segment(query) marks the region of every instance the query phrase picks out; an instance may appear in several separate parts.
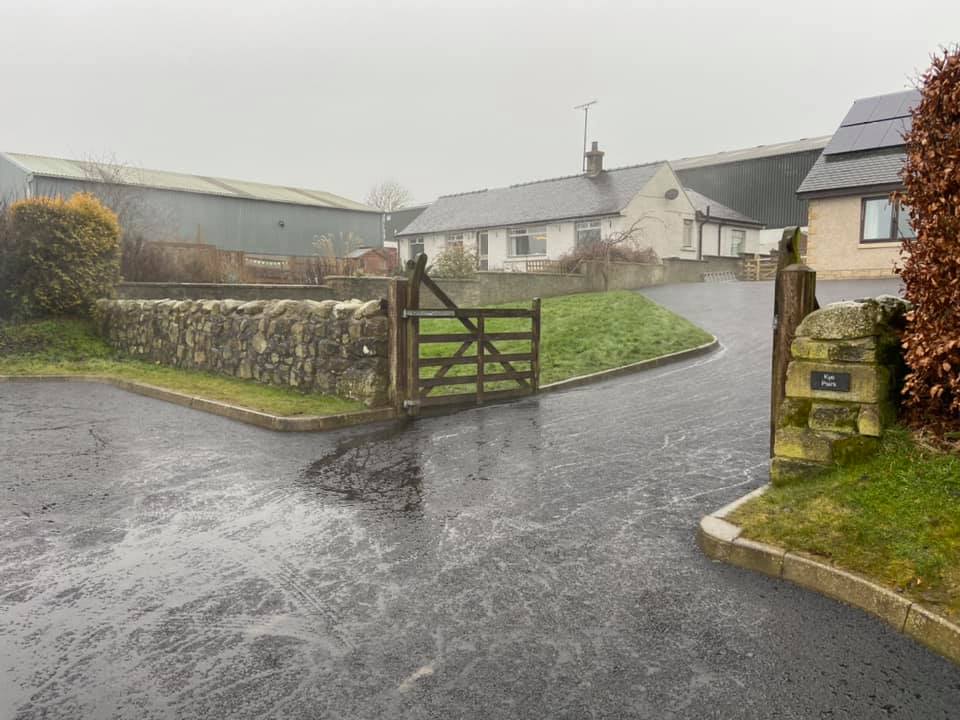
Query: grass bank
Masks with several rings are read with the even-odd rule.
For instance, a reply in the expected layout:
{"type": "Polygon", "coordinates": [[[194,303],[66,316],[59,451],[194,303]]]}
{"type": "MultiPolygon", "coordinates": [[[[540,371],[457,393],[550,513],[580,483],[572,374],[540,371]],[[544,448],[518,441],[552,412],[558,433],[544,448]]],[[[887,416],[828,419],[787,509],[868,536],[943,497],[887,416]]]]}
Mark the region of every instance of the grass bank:
{"type": "MultiPolygon", "coordinates": [[[[688,321],[635,292],[622,291],[571,295],[544,299],[541,308],[541,385],[620,366],[699,346],[711,341],[712,336],[688,321]]],[[[530,321],[522,319],[492,319],[487,321],[485,329],[490,332],[529,332],[530,321]]],[[[421,320],[421,332],[426,333],[455,333],[464,331],[459,321],[447,319],[421,320]]],[[[451,356],[459,344],[421,344],[421,358],[451,356]]],[[[501,341],[494,344],[504,353],[529,352],[529,341],[501,341]]],[[[457,366],[449,375],[473,375],[475,366],[457,366]]],[[[499,307],[510,308],[530,308],[530,303],[510,303],[499,307]]],[[[497,363],[489,363],[486,371],[493,374],[502,370],[497,363]]],[[[422,368],[421,377],[430,377],[437,368],[422,368]]],[[[516,363],[516,369],[528,369],[528,364],[516,363]]],[[[463,392],[464,386],[450,391],[463,392]]],[[[467,354],[475,354],[474,347],[467,354]]]]}
{"type": "MultiPolygon", "coordinates": [[[[92,322],[81,319],[58,319],[15,325],[0,325],[0,375],[101,375],[131,380],[277,415],[328,415],[364,409],[360,403],[318,394],[305,394],[289,388],[276,387],[204,372],[178,369],[123,357],[96,335],[92,322]]],[[[547,299],[542,302],[541,385],[620,366],[699,346],[710,341],[713,336],[634,291],[572,295],[547,299]]],[[[423,319],[420,324],[423,333],[463,333],[463,327],[454,319],[423,319]]],[[[486,328],[489,332],[530,331],[530,320],[505,318],[488,320],[486,328]]],[[[422,344],[421,357],[437,357],[454,354],[459,344],[422,344]]],[[[498,349],[505,353],[529,352],[529,341],[496,342],[498,349]]],[[[472,391],[472,386],[439,387],[437,394],[472,391]]],[[[474,375],[473,365],[456,366],[450,375],[474,375]]],[[[488,384],[487,390],[515,387],[511,382],[488,384]]],[[[487,373],[501,372],[499,364],[487,364],[487,373]]],[[[437,368],[422,368],[422,377],[430,377],[437,368]]],[[[529,303],[512,303],[501,307],[529,307],[529,303]]],[[[528,370],[529,363],[515,363],[515,369],[528,370]]],[[[475,354],[475,345],[466,354],[475,354]]]]}
{"type": "Polygon", "coordinates": [[[816,480],[772,489],[734,512],[727,520],[741,526],[746,537],[826,558],[842,568],[863,573],[956,621],[960,619],[960,457],[919,446],[908,431],[896,430],[886,434],[879,454],[863,464],[837,469],[816,480]]]}
{"type": "Polygon", "coordinates": [[[233,404],[257,411],[284,416],[329,415],[366,409],[361,403],[319,394],[305,394],[289,388],[264,385],[256,382],[191,370],[178,369],[122,357],[96,334],[90,320],[65,318],[13,325],[0,325],[0,375],[98,375],[140,382],[207,399],[233,404]]]}

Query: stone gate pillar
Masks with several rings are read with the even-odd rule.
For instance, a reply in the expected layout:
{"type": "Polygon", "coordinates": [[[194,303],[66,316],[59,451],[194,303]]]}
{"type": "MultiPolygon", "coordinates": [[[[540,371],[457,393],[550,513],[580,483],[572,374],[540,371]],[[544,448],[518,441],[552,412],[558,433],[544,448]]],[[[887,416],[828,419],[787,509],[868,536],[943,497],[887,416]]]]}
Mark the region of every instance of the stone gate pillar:
{"type": "Polygon", "coordinates": [[[896,397],[903,368],[897,333],[910,304],[891,295],[872,299],[835,303],[809,314],[799,326],[792,347],[786,385],[786,396],[778,415],[770,476],[774,485],[811,477],[836,464],[845,464],[862,458],[876,451],[882,431],[895,419],[896,397]]]}

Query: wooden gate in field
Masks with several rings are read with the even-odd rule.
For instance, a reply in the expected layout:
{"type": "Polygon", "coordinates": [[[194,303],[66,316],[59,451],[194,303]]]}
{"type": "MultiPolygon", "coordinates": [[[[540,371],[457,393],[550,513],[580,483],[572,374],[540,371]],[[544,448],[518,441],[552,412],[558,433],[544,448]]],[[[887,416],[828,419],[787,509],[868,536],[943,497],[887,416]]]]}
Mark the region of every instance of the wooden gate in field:
{"type": "Polygon", "coordinates": [[[426,256],[421,253],[403,291],[391,290],[395,338],[393,363],[397,405],[410,416],[416,416],[422,408],[462,404],[482,404],[487,401],[519,397],[536,393],[539,385],[540,316],[540,299],[534,298],[530,309],[508,308],[460,308],[426,272],[426,256]],[[508,318],[518,320],[529,319],[529,329],[502,331],[490,327],[490,322],[508,318]],[[437,309],[421,308],[420,287],[426,287],[444,307],[437,309]],[[446,318],[450,332],[425,332],[420,324],[446,318]],[[500,352],[497,342],[526,343],[529,348],[523,352],[500,352]],[[500,365],[499,371],[487,365],[500,365]]]}

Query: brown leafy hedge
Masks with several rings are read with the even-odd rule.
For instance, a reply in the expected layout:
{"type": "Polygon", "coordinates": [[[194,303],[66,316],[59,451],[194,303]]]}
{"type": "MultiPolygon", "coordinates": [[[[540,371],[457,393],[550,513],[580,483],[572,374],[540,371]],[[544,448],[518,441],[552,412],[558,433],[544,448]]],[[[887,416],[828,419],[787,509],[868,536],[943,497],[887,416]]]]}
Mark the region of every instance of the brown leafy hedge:
{"type": "Polygon", "coordinates": [[[911,209],[911,221],[917,237],[903,241],[901,275],[905,285],[905,297],[915,305],[909,316],[903,343],[909,369],[903,389],[906,411],[915,424],[941,426],[960,424],[960,49],[953,48],[936,55],[921,81],[922,99],[913,111],[912,128],[907,136],[907,159],[903,172],[904,190],[897,198],[911,209]]]}

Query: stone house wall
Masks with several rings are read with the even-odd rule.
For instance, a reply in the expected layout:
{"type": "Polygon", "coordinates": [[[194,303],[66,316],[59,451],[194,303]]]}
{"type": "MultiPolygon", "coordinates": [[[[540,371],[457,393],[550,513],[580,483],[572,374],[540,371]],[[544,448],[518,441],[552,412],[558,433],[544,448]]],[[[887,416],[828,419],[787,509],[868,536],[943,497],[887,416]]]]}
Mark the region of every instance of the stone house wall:
{"type": "Polygon", "coordinates": [[[115,348],[131,356],[181,368],[194,369],[358,400],[371,407],[387,404],[389,388],[388,334],[389,324],[383,301],[253,300],[99,300],[95,312],[100,332],[115,348]]]}
{"type": "Polygon", "coordinates": [[[812,199],[809,204],[809,219],[806,263],[817,271],[819,279],[875,278],[892,277],[900,259],[900,242],[860,243],[861,230],[862,196],[853,196],[812,199]]]}

